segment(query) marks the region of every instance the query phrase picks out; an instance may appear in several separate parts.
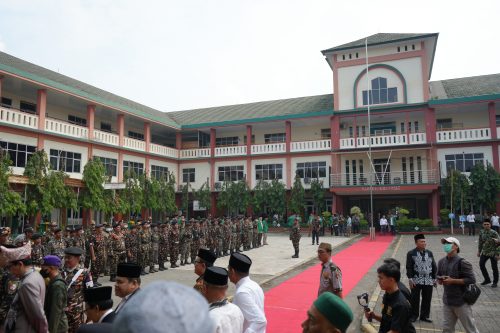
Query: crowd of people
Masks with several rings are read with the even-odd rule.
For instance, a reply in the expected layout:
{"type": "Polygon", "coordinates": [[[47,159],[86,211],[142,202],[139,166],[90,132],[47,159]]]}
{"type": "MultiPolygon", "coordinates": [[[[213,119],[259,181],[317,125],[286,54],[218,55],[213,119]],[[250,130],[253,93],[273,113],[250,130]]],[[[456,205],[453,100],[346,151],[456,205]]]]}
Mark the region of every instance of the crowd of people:
{"type": "MultiPolygon", "coordinates": [[[[116,221],[107,237],[102,225],[92,223],[89,230],[70,229],[64,238],[56,225],[41,236],[29,228],[13,240],[8,229],[0,228],[0,332],[131,332],[266,332],[267,320],[264,310],[264,294],[262,288],[250,278],[251,258],[240,252],[265,244],[263,219],[239,219],[187,221],[181,217],[170,223],[155,225],[147,221],[130,226],[116,221]],[[164,269],[167,259],[175,269],[178,260],[183,264],[194,264],[194,273],[198,276],[192,289],[172,282],[158,281],[141,289],[141,276],[155,271],[155,264],[164,269]],[[106,270],[102,262],[106,256],[110,277],[115,287],[99,285],[98,278],[106,270]],[[217,258],[230,254],[228,267],[216,267],[217,258]],[[237,289],[231,303],[227,298],[228,283],[233,283],[237,289]],[[112,291],[122,300],[113,309],[112,291]],[[181,234],[190,236],[189,248],[182,242],[181,234]],[[257,237],[247,233],[256,223],[257,237]],[[161,238],[166,236],[169,246],[162,245],[161,238]],[[198,320],[192,321],[191,313],[196,313],[198,320]],[[139,243],[129,244],[131,236],[139,243]],[[158,237],[158,246],[153,245],[158,237]],[[237,236],[233,239],[233,229],[237,236]]],[[[472,265],[460,255],[460,241],[452,236],[441,239],[446,256],[437,262],[433,253],[426,248],[427,244],[423,233],[414,236],[415,248],[407,252],[405,268],[409,283],[409,290],[401,281],[401,264],[396,260],[388,257],[377,270],[379,285],[384,292],[382,312],[366,311],[365,317],[380,321],[379,332],[416,332],[413,323],[418,320],[431,323],[431,303],[433,288],[438,284],[443,285],[443,332],[453,332],[459,319],[466,332],[478,332],[472,313],[471,304],[464,296],[467,287],[476,283],[472,265]]],[[[332,244],[323,242],[318,244],[317,255],[321,268],[317,298],[311,306],[302,325],[303,332],[345,332],[353,320],[352,311],[343,300],[342,269],[332,261],[332,244]]],[[[500,236],[492,229],[490,220],[485,220],[479,235],[477,254],[484,279],[481,284],[497,288],[500,236]],[[493,276],[491,280],[485,265],[487,261],[491,262],[493,276]]],[[[295,218],[290,234],[297,258],[301,234],[299,220],[295,218]]]]}

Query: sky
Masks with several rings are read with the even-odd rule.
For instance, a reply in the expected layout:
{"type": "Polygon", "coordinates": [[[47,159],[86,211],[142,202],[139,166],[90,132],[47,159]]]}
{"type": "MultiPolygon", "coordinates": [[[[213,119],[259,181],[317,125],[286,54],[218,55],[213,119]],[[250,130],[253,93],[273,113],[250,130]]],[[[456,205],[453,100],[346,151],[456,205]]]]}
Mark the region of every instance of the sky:
{"type": "Polygon", "coordinates": [[[266,0],[186,0],[182,1],[114,0],[0,0],[0,50],[12,55],[162,111],[173,111],[333,93],[332,72],[320,51],[377,33],[440,33],[431,80],[438,80],[496,73],[500,73],[500,52],[498,14],[500,10],[500,0],[467,1],[455,0],[386,1],[266,0]]]}

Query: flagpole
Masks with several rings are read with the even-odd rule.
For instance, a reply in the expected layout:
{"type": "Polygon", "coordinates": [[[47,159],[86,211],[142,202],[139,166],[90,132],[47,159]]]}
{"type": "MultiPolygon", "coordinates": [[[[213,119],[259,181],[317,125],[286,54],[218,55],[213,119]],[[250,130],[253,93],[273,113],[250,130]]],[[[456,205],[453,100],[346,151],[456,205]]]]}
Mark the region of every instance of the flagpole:
{"type": "MultiPolygon", "coordinates": [[[[372,164],[371,135],[371,118],[370,107],[372,100],[371,92],[370,88],[369,71],[368,50],[367,43],[367,38],[365,38],[365,49],[366,71],[367,98],[367,108],[368,130],[368,154],[371,166],[372,164]]],[[[370,191],[370,217],[371,219],[370,224],[370,239],[375,240],[374,216],[373,205],[373,167],[370,170],[370,182],[369,187],[370,191]]]]}

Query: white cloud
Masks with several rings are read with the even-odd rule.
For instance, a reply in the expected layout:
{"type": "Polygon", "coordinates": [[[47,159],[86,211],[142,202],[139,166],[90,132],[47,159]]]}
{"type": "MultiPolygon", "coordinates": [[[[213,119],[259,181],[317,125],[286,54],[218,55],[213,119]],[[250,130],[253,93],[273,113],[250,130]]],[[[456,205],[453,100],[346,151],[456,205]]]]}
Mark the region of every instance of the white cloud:
{"type": "Polygon", "coordinates": [[[1,34],[0,37],[0,51],[5,52],[6,52],[6,45],[2,38],[1,34]]]}

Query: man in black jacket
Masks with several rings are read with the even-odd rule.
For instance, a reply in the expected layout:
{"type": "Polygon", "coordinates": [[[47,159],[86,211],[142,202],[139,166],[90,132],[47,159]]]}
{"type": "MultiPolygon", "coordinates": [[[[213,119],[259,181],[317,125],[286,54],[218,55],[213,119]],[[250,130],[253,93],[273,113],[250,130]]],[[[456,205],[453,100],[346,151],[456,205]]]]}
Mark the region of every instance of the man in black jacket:
{"type": "Polygon", "coordinates": [[[420,321],[432,322],[430,318],[430,310],[433,288],[436,283],[436,276],[437,268],[432,252],[426,249],[426,240],[424,234],[419,234],[414,236],[416,247],[407,253],[406,266],[407,275],[411,291],[412,321],[414,321],[420,316],[420,321]],[[422,301],[420,305],[420,297],[422,297],[422,301]]]}

